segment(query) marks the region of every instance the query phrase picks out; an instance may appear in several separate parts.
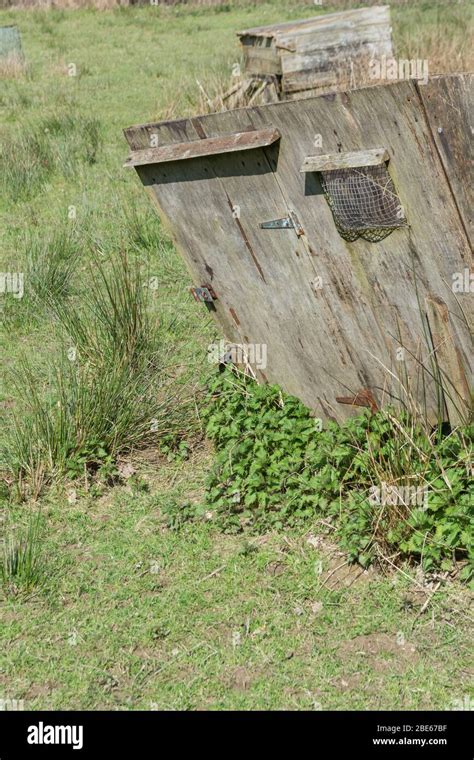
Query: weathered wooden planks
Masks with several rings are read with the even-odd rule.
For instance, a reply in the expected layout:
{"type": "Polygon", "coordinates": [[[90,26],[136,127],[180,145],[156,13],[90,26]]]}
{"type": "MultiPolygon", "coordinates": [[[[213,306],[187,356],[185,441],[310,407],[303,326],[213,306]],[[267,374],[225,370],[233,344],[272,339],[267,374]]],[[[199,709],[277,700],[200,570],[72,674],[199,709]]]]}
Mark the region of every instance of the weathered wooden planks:
{"type": "Polygon", "coordinates": [[[474,203],[473,181],[474,169],[473,135],[472,116],[474,112],[474,90],[471,76],[461,74],[455,77],[441,77],[431,78],[426,85],[418,85],[418,89],[438,152],[440,156],[455,198],[458,209],[472,244],[474,240],[474,221],[473,217],[474,203]]]}
{"type": "MultiPolygon", "coordinates": [[[[297,206],[300,218],[316,251],[327,261],[337,262],[337,268],[344,278],[355,275],[371,306],[371,312],[385,337],[388,350],[385,356],[374,349],[375,342],[368,331],[365,347],[372,355],[372,361],[382,363],[393,374],[401,373],[415,385],[420,375],[420,349],[425,362],[430,350],[423,332],[421,294],[431,291],[441,295],[447,301],[462,348],[463,361],[468,368],[472,354],[471,340],[465,318],[472,316],[472,295],[465,293],[456,298],[451,289],[452,274],[461,271],[470,261],[469,249],[458,218],[454,201],[432,143],[430,132],[422,117],[415,87],[411,82],[396,85],[311,101],[298,103],[298,116],[284,106],[270,108],[264,113],[285,134],[291,131],[292,140],[282,142],[277,171],[292,203],[301,194],[292,167],[305,148],[310,145],[314,132],[321,132],[323,146],[340,150],[380,144],[384,138],[391,157],[390,170],[405,209],[409,225],[375,246],[362,240],[339,245],[331,232],[332,222],[324,199],[308,186],[308,193],[315,192],[316,196],[307,195],[297,206]],[[405,348],[403,361],[399,361],[398,347],[405,348]]],[[[402,385],[395,381],[390,383],[387,392],[403,396],[402,385]]]]}
{"type": "Polygon", "coordinates": [[[260,38],[253,36],[248,36],[244,34],[240,38],[244,59],[244,66],[245,70],[248,74],[265,75],[281,75],[282,71],[280,53],[268,38],[260,38]]]}
{"type": "Polygon", "coordinates": [[[433,355],[435,362],[435,370],[439,385],[442,389],[448,417],[452,425],[464,424],[468,422],[471,403],[469,386],[462,363],[455,343],[451,326],[448,307],[439,297],[428,295],[425,299],[428,322],[433,349],[433,355]]]}
{"type": "Polygon", "coordinates": [[[197,139],[192,141],[133,151],[123,166],[129,167],[151,164],[164,163],[192,158],[252,149],[268,146],[280,138],[279,130],[271,129],[254,130],[243,132],[239,132],[229,135],[206,139],[197,139]]]}
{"type": "Polygon", "coordinates": [[[383,148],[370,149],[371,150],[321,155],[322,156],[314,155],[305,157],[303,164],[300,171],[304,173],[309,172],[317,172],[341,169],[356,168],[379,165],[389,160],[389,155],[387,150],[383,148]]]}
{"type": "MultiPolygon", "coordinates": [[[[160,145],[219,138],[235,131],[274,129],[282,135],[280,141],[256,149],[140,167],[138,172],[170,225],[197,285],[209,282],[216,292],[215,315],[229,341],[267,344],[268,366],[259,373],[263,379],[279,383],[288,391],[302,398],[321,417],[343,418],[352,411],[347,399],[371,399],[373,404],[406,403],[410,395],[425,406],[434,420],[437,415],[436,378],[429,372],[434,340],[427,327],[435,322],[429,305],[434,297],[442,301],[448,314],[450,337],[460,370],[451,377],[457,387],[465,376],[468,388],[472,386],[472,343],[468,325],[473,312],[471,292],[453,293],[452,275],[470,266],[471,252],[448,175],[438,153],[423,103],[414,82],[400,83],[329,96],[130,128],[125,132],[132,151],[149,146],[150,135],[158,132],[160,145]],[[314,151],[315,134],[327,155],[386,150],[390,157],[389,170],[409,224],[377,244],[360,239],[350,243],[340,237],[315,173],[299,173],[304,159],[314,151]],[[303,231],[260,229],[261,222],[286,216],[295,211],[303,231]]],[[[452,355],[445,355],[439,339],[435,347],[445,366],[452,364],[452,355]]],[[[457,77],[446,77],[454,83],[450,102],[456,107],[457,77]]],[[[455,167],[460,158],[453,154],[452,176],[463,169],[455,167]]],[[[457,394],[465,399],[465,385],[457,394]]]]}
{"type": "Polygon", "coordinates": [[[376,6],[322,15],[309,19],[250,29],[238,33],[243,49],[245,70],[251,74],[272,74],[281,76],[281,90],[286,95],[308,89],[336,85],[342,71],[347,71],[349,57],[354,65],[365,63],[371,57],[392,56],[390,6],[376,6]]]}

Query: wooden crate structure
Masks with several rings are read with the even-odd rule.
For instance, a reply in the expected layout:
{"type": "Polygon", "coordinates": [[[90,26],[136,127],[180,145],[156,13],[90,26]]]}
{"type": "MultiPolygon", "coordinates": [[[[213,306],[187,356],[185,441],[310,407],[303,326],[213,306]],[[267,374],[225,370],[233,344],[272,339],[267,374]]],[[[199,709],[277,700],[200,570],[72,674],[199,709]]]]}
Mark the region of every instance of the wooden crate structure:
{"type": "Polygon", "coordinates": [[[375,6],[322,15],[304,20],[253,28],[237,33],[243,49],[245,73],[255,77],[276,81],[282,97],[286,99],[297,96],[306,91],[316,93],[324,89],[333,89],[342,84],[348,85],[352,77],[357,79],[361,69],[365,69],[365,80],[368,76],[368,63],[371,58],[392,57],[390,6],[375,6]]]}
{"type": "MultiPolygon", "coordinates": [[[[472,254],[471,131],[468,115],[472,110],[472,74],[432,78],[425,87],[412,81],[172,121],[133,126],[124,131],[132,152],[125,166],[135,167],[188,266],[203,307],[213,315],[227,340],[238,345],[266,345],[267,367],[253,367],[259,380],[277,383],[301,399],[321,418],[343,419],[358,406],[404,405],[412,395],[434,420],[438,409],[437,387],[444,387],[444,411],[454,424],[465,418],[469,408],[472,383],[472,341],[469,327],[473,316],[472,254]],[[386,171],[403,214],[390,234],[373,242],[363,232],[350,240],[337,228],[335,213],[322,186],[332,171],[367,172],[373,167],[386,171]],[[322,135],[322,149],[314,149],[315,135],[322,135]]],[[[362,221],[372,224],[370,203],[361,206],[362,221]]]]}

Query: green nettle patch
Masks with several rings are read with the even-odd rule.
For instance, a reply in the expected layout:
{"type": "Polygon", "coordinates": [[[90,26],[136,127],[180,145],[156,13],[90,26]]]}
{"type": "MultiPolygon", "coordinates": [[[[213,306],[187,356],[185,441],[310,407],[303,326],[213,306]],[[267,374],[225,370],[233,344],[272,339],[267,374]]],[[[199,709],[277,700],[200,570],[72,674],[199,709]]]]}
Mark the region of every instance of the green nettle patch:
{"type": "Polygon", "coordinates": [[[303,519],[323,519],[332,529],[351,559],[367,566],[375,560],[396,563],[409,559],[420,562],[424,570],[449,570],[455,561],[462,560],[462,578],[471,579],[474,567],[472,534],[474,491],[471,474],[473,428],[464,428],[443,436],[439,430],[429,431],[407,414],[385,410],[372,415],[366,411],[340,425],[329,421],[322,427],[301,402],[285,394],[276,386],[261,386],[234,370],[226,369],[212,380],[204,416],[207,434],[216,447],[216,463],[208,483],[206,507],[225,531],[240,531],[245,527],[258,531],[290,526],[303,519]]]}

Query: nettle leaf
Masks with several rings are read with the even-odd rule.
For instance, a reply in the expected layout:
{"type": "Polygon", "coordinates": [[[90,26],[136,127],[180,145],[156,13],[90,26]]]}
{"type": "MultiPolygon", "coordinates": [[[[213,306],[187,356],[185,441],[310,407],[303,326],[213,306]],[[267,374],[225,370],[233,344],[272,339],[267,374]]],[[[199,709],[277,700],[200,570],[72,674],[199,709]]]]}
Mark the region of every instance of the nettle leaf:
{"type": "Polygon", "coordinates": [[[245,495],[244,502],[245,506],[249,507],[256,503],[257,501],[257,494],[254,492],[250,492],[245,495]]]}
{"type": "MultiPolygon", "coordinates": [[[[453,552],[467,557],[473,542],[471,520],[474,496],[468,464],[472,459],[469,442],[474,438],[474,427],[452,432],[446,437],[438,430],[430,436],[404,412],[379,412],[372,414],[366,409],[340,426],[332,421],[325,422],[323,430],[317,431],[311,414],[299,400],[284,393],[277,386],[257,385],[253,380],[228,368],[211,380],[209,396],[203,414],[207,435],[215,443],[216,455],[213,471],[208,480],[206,502],[217,513],[216,522],[229,532],[241,530],[242,508],[252,530],[278,529],[318,515],[330,520],[351,560],[368,565],[377,553],[374,548],[379,541],[385,551],[387,544],[404,559],[422,560],[424,569],[451,566],[453,552]],[[413,483],[415,479],[428,484],[428,508],[411,505],[408,518],[391,507],[384,512],[367,498],[370,486],[386,482],[413,483]]],[[[471,579],[474,557],[470,555],[469,568],[462,576],[471,579]]]]}

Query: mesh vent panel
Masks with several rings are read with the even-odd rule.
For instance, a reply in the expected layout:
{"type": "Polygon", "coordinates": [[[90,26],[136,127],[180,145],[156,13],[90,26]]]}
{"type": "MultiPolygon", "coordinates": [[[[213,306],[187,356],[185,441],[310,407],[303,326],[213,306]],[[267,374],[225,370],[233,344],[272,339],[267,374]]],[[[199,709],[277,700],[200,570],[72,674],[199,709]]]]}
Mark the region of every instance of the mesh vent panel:
{"type": "Polygon", "coordinates": [[[386,166],[382,165],[370,166],[352,169],[340,169],[321,172],[322,187],[333,215],[336,226],[341,236],[348,240],[354,240],[360,237],[375,242],[383,239],[396,228],[406,226],[406,221],[403,210],[386,166]]]}

